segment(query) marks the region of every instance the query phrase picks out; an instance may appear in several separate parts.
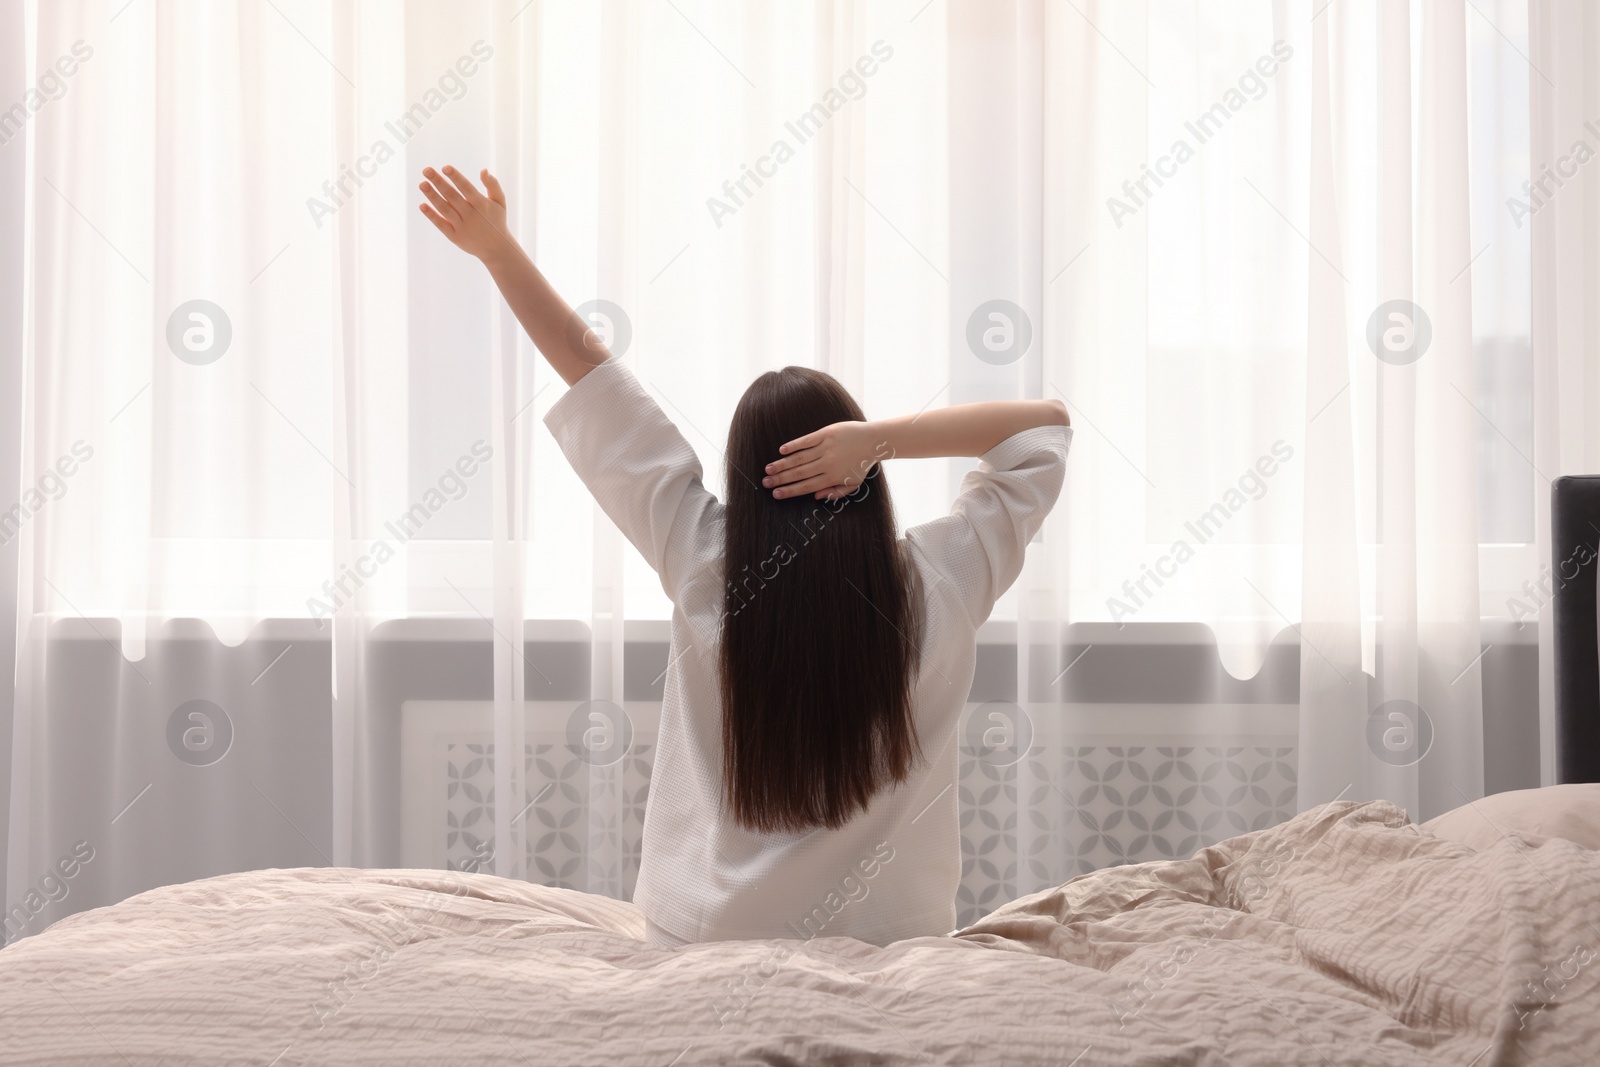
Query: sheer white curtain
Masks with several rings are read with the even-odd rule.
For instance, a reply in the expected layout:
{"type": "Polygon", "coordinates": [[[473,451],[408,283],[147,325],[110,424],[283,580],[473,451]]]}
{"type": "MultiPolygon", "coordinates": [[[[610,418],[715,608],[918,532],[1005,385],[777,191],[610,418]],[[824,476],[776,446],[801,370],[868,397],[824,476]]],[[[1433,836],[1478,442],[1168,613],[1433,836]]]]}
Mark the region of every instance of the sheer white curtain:
{"type": "Polygon", "coordinates": [[[1322,316],[1309,320],[1307,407],[1327,405],[1327,418],[1310,424],[1307,461],[1328,472],[1307,491],[1306,522],[1325,535],[1307,542],[1302,667],[1301,743],[1329,756],[1303,763],[1302,790],[1312,796],[1387,797],[1415,812],[1433,815],[1482,795],[1483,752],[1477,479],[1461,476],[1475,452],[1480,409],[1475,405],[1474,252],[1469,204],[1467,11],[1464,5],[1424,6],[1417,24],[1402,7],[1378,7],[1375,20],[1333,16],[1314,22],[1311,197],[1312,299],[1322,316]],[[1352,425],[1370,425],[1375,457],[1368,497],[1374,507],[1372,581],[1365,583],[1359,531],[1364,479],[1353,477],[1352,425]],[[1363,130],[1345,112],[1371,106],[1374,121],[1363,130]],[[1341,208],[1368,195],[1377,209],[1369,215],[1341,208]],[[1369,365],[1353,377],[1349,365],[1352,350],[1369,365]],[[1365,326],[1358,316],[1370,307],[1377,325],[1365,326]],[[1376,189],[1363,190],[1375,161],[1376,189]]]}
{"type": "MultiPolygon", "coordinates": [[[[1600,135],[1600,10],[1574,0],[1532,0],[1529,5],[1529,53],[1538,75],[1528,81],[1533,114],[1529,176],[1516,205],[1531,233],[1535,251],[1530,273],[1534,435],[1527,462],[1534,471],[1537,552],[1545,582],[1562,578],[1550,549],[1549,479],[1600,470],[1600,315],[1600,262],[1595,253],[1600,237],[1600,196],[1592,166],[1600,135]]],[[[1554,734],[1552,634],[1550,612],[1538,613],[1540,664],[1540,732],[1545,740],[1554,734]]],[[[1542,775],[1547,783],[1555,778],[1555,745],[1541,745],[1542,775]]]]}
{"type": "MultiPolygon", "coordinates": [[[[1525,5],[1279,4],[1019,5],[951,20],[951,88],[989,119],[982,158],[952,157],[952,202],[964,167],[987,178],[962,210],[981,219],[984,291],[962,293],[956,265],[952,301],[968,309],[995,295],[1014,298],[1042,329],[1041,365],[1023,359],[1020,389],[1065,397],[1078,427],[1071,484],[1024,576],[1015,606],[1022,727],[1036,743],[1033,756],[975,762],[969,806],[1000,792],[1013,807],[973,837],[999,900],[1107,862],[1173,853],[1335,798],[1390,797],[1421,819],[1483,795],[1483,620],[1507,617],[1509,596],[1539,570],[1530,424],[1529,233],[1506,208],[1527,166],[1529,116],[1525,5]],[[1288,728],[1244,704],[1175,723],[1148,706],[1096,706],[1073,683],[1130,637],[1095,620],[1124,623],[1206,623],[1227,672],[1248,679],[1264,666],[1275,638],[1298,645],[1299,706],[1288,728]],[[1001,99],[1015,117],[991,121],[1001,99]]],[[[1564,417],[1540,407],[1568,442],[1595,439],[1579,417],[1564,417]]],[[[1592,355],[1569,354],[1568,380],[1583,382],[1592,355]]]]}
{"type": "MultiPolygon", "coordinates": [[[[23,474],[18,655],[7,846],[8,907],[80,839],[97,849],[66,909],[222,870],[305,863],[468,866],[622,896],[630,892],[649,777],[665,600],[654,578],[589,499],[538,421],[560,390],[476,266],[442,242],[414,209],[421,165],[492,166],[511,195],[511,225],[547,274],[637,372],[722,484],[721,439],[739,393],[761,370],[796,362],[831,370],[877,415],[1005,395],[1065,397],[1077,429],[1068,485],[1021,579],[986,629],[988,690],[975,692],[962,777],[967,919],[1010,896],[1104,863],[1178,853],[1336,796],[1388,795],[1425,815],[1483,792],[1479,624],[1538,571],[1535,478],[1486,476],[1526,451],[1550,477],[1594,460],[1593,345],[1530,350],[1530,243],[1593,201],[1569,195],[1519,228],[1504,209],[1529,173],[1529,105],[1572,118],[1590,98],[1547,94],[1523,55],[1535,44],[1594,62],[1588,46],[1548,29],[1530,42],[1527,4],[1100,3],[817,0],[810,4],[627,0],[383,4],[305,0],[45,4],[25,2],[26,84],[42,90],[1,151],[25,153],[23,474]],[[1168,699],[1118,705],[1089,684],[1145,635],[1193,641],[1226,668],[1186,699],[1213,706],[1200,720],[1168,699]],[[1415,362],[1381,360],[1366,341],[1374,308],[1401,298],[1427,311],[1432,342],[1415,362]],[[1392,699],[1425,708],[1434,740],[1420,762],[1373,740],[1373,712],[1392,699]],[[1274,642],[1298,647],[1300,700],[1230,704],[1230,693],[1270,660],[1274,642]]],[[[891,472],[903,525],[942,514],[967,464],[925,461],[891,472]]],[[[1593,244],[1561,245],[1563,277],[1593,244]]],[[[1581,294],[1549,312],[1569,331],[1581,294]]],[[[1534,152],[1567,139],[1534,126],[1534,152]]]]}

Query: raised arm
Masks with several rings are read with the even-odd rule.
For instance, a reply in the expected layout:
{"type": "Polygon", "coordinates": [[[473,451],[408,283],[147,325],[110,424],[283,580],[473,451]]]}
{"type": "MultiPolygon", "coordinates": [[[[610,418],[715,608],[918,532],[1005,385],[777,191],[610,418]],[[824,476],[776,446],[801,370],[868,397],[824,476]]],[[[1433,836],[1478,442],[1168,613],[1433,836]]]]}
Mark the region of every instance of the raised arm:
{"type": "Polygon", "coordinates": [[[500,184],[487,169],[480,171],[485,193],[453,166],[445,166],[442,174],[433,168],[424,168],[425,181],[419,186],[429,201],[419,209],[453,244],[480,259],[490,273],[506,301],[534,344],[570,387],[611,355],[595,332],[578,317],[527,256],[506,226],[506,200],[500,184]]]}
{"type": "Polygon", "coordinates": [[[764,483],[779,498],[810,493],[821,499],[832,499],[851,491],[877,461],[890,458],[979,457],[1016,433],[1046,425],[1071,425],[1065,405],[1058,400],[1015,400],[971,403],[882,420],[834,423],[782,445],[782,457],[767,465],[764,483]]]}
{"type": "Polygon", "coordinates": [[[721,521],[721,506],[705,488],[697,454],[622,360],[614,360],[589,324],[579,319],[524,253],[506,227],[505,197],[497,180],[486,170],[481,173],[486,194],[452,166],[441,172],[428,168],[421,188],[429,200],[420,209],[453,244],[482,260],[532,341],[570,387],[548,410],[544,423],[595,500],[661,578],[663,589],[675,602],[691,588],[709,589],[709,597],[721,596],[719,542],[714,535],[721,521]]]}

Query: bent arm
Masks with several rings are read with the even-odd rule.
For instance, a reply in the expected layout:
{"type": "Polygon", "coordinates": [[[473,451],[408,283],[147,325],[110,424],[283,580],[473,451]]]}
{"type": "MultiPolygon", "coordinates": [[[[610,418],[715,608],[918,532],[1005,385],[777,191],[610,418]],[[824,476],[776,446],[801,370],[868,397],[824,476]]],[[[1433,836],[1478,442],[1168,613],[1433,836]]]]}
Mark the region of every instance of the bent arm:
{"type": "Polygon", "coordinates": [[[964,608],[975,629],[987,619],[997,601],[1022,572],[1028,544],[1041,529],[1062,488],[1067,454],[1074,431],[1067,425],[1036,426],[1004,440],[981,456],[977,469],[967,472],[949,515],[906,530],[906,539],[964,608]]]}
{"type": "Polygon", "coordinates": [[[972,403],[878,421],[834,423],[782,445],[780,458],[767,465],[763,485],[780,498],[810,493],[821,499],[836,499],[858,486],[876,462],[892,458],[979,457],[1014,435],[1042,426],[1071,426],[1065,404],[1056,400],[1013,400],[972,403]]]}
{"type": "Polygon", "coordinates": [[[1010,400],[962,404],[909,416],[901,416],[869,423],[879,441],[885,445],[890,456],[901,458],[978,457],[1008,438],[1022,431],[1045,425],[1071,425],[1065,405],[1059,400],[1010,400]]]}

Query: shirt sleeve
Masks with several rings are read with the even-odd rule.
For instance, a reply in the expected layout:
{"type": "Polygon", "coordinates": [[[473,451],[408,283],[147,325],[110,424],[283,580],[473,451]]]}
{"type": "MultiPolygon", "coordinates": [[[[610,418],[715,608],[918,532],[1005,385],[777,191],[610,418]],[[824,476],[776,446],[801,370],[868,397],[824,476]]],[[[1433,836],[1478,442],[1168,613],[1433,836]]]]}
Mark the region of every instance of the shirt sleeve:
{"type": "Polygon", "coordinates": [[[659,575],[665,592],[676,603],[680,591],[709,565],[719,562],[722,504],[703,486],[701,465],[693,449],[625,364],[612,357],[591,370],[551,407],[543,420],[568,460],[599,505],[659,575]]]}
{"type": "Polygon", "coordinates": [[[1071,427],[1050,425],[1029,429],[1004,440],[980,458],[979,468],[965,476],[950,515],[906,530],[906,539],[937,575],[952,586],[976,628],[987,619],[998,599],[1020,575],[1027,545],[1037,533],[1057,499],[1064,480],[1065,463],[1072,436],[1071,427]]]}

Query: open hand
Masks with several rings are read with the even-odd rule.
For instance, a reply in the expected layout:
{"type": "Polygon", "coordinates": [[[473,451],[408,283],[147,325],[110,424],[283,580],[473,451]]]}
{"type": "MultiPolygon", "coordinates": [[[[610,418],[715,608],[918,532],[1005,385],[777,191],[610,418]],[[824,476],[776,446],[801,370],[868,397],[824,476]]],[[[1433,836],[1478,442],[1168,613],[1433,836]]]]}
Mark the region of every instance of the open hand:
{"type": "Polygon", "coordinates": [[[500,184],[486,168],[479,173],[487,192],[480,192],[472,180],[452,166],[446,165],[442,174],[434,168],[425,168],[423,172],[426,179],[419,187],[429,202],[419,205],[421,212],[457,247],[481,259],[488,259],[516,246],[506,227],[506,199],[500,184]]]}
{"type": "Polygon", "coordinates": [[[877,462],[890,457],[887,444],[869,422],[843,421],[832,424],[780,446],[783,457],[766,466],[762,486],[773,489],[775,499],[812,493],[817,499],[837,499],[855,490],[877,462]]]}

